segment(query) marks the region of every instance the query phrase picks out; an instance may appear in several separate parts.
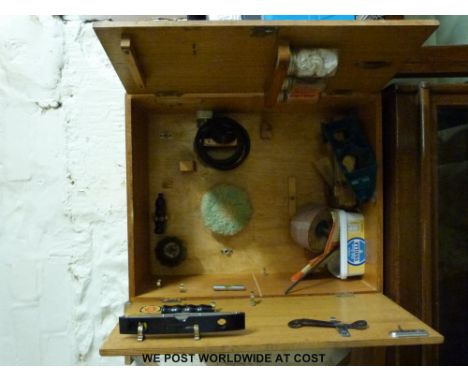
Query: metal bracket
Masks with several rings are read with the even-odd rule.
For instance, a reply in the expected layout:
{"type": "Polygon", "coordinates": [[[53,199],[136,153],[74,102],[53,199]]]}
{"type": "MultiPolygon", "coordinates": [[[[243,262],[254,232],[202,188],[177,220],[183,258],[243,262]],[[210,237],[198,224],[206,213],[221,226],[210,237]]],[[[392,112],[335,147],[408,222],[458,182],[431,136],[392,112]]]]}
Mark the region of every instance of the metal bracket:
{"type": "Polygon", "coordinates": [[[393,338],[398,338],[419,337],[425,337],[429,335],[429,334],[426,330],[422,329],[414,329],[406,330],[401,328],[401,326],[398,326],[398,330],[391,331],[389,332],[389,336],[393,338]]]}
{"type": "Polygon", "coordinates": [[[213,285],[213,290],[216,291],[245,291],[246,289],[245,285],[241,284],[236,285],[226,284],[216,284],[218,285],[213,285]]]}
{"type": "Polygon", "coordinates": [[[339,325],[340,321],[337,320],[336,317],[330,317],[330,322],[335,323],[336,323],[336,326],[335,326],[340,336],[345,337],[350,337],[351,335],[346,325],[339,325]]]}
{"type": "Polygon", "coordinates": [[[196,323],[193,327],[194,336],[194,340],[200,340],[200,331],[198,323],[197,325],[196,323]]]}
{"type": "Polygon", "coordinates": [[[145,324],[141,322],[138,322],[137,331],[137,341],[140,342],[144,341],[145,337],[144,332],[145,328],[145,324]]]}
{"type": "Polygon", "coordinates": [[[339,334],[343,337],[350,337],[351,335],[348,329],[345,325],[337,325],[336,327],[338,331],[339,334]]]}

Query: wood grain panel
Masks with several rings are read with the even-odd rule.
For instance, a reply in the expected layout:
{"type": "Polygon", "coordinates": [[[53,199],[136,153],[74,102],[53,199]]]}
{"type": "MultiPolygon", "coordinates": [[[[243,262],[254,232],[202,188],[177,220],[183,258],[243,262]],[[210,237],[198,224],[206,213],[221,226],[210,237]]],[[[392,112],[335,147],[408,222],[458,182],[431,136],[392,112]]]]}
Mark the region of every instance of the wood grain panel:
{"type": "MultiPolygon", "coordinates": [[[[260,352],[292,350],[296,351],[317,348],[384,346],[427,344],[434,344],[443,342],[442,336],[381,294],[373,293],[345,297],[329,296],[274,298],[263,298],[255,307],[249,304],[248,299],[216,299],[217,307],[225,311],[244,311],[246,315],[246,330],[230,336],[202,336],[201,341],[195,341],[191,338],[149,338],[139,343],[134,336],[119,334],[118,324],[99,350],[101,355],[140,355],[144,353],[164,354],[173,353],[204,353],[256,351],[260,352]],[[290,320],[304,317],[327,320],[332,316],[347,322],[363,319],[368,321],[369,329],[360,331],[351,329],[351,337],[341,337],[335,329],[313,328],[291,329],[286,325],[290,320]],[[396,329],[398,325],[407,328],[423,328],[431,334],[427,337],[398,339],[389,338],[388,332],[396,329]]],[[[133,303],[128,307],[127,314],[138,313],[142,303],[133,303]]]]}
{"type": "MultiPolygon", "coordinates": [[[[289,177],[294,176],[297,180],[296,200],[298,206],[311,202],[325,204],[324,183],[314,168],[314,162],[325,152],[321,141],[320,122],[329,117],[324,114],[290,114],[280,113],[268,117],[273,131],[272,140],[262,140],[260,136],[261,114],[237,114],[231,115],[248,129],[253,144],[249,158],[239,168],[229,172],[220,172],[197,162],[197,172],[187,174],[178,172],[179,160],[197,160],[192,147],[196,127],[193,114],[155,114],[150,119],[148,131],[149,157],[149,190],[148,209],[152,211],[157,193],[161,192],[165,194],[168,206],[167,235],[174,235],[181,238],[187,246],[189,255],[186,261],[176,268],[163,267],[149,254],[153,261],[153,274],[158,275],[235,274],[250,273],[262,273],[264,268],[268,273],[294,273],[304,265],[308,257],[301,248],[292,241],[289,234],[289,177]],[[250,222],[242,232],[232,238],[213,234],[204,227],[200,215],[200,204],[203,194],[211,187],[220,183],[231,183],[243,187],[249,194],[254,213],[250,222]],[[220,254],[224,247],[234,248],[234,253],[228,257],[220,254]],[[161,139],[161,133],[165,136],[170,135],[170,139],[161,139]]],[[[369,222],[366,226],[366,234],[369,244],[369,256],[368,273],[365,277],[366,282],[378,290],[382,289],[382,215],[382,189],[379,185],[376,201],[363,211],[369,222]]],[[[380,150],[381,138],[374,130],[381,128],[374,112],[375,104],[371,103],[367,108],[359,109],[375,149],[380,150]]],[[[155,235],[151,235],[150,247],[154,248],[158,239],[155,235]]],[[[350,112],[347,108],[342,114],[350,112]]]]}
{"type": "Polygon", "coordinates": [[[132,102],[132,97],[127,94],[125,103],[126,111],[126,153],[127,175],[127,213],[128,235],[129,267],[129,298],[133,299],[135,295],[141,293],[146,290],[151,279],[150,270],[149,246],[148,239],[150,231],[149,232],[148,216],[149,212],[146,203],[148,196],[148,181],[147,170],[148,164],[147,153],[145,113],[137,106],[132,102]]]}
{"type": "Polygon", "coordinates": [[[422,77],[426,78],[431,77],[466,77],[468,74],[468,45],[449,45],[447,46],[425,46],[416,51],[411,58],[402,65],[395,77],[405,78],[406,77],[413,78],[422,77]]]}
{"type": "Polygon", "coordinates": [[[230,22],[180,22],[96,23],[94,29],[128,93],[176,93],[183,94],[188,93],[263,92],[271,80],[276,63],[277,43],[280,39],[289,41],[292,47],[339,48],[339,68],[335,77],[330,80],[328,89],[343,89],[367,92],[377,92],[391,79],[398,69],[422,44],[436,28],[439,23],[431,20],[406,20],[402,21],[302,22],[273,22],[254,21],[230,22]],[[131,38],[135,53],[145,77],[145,89],[139,88],[133,79],[120,46],[122,34],[131,38]],[[389,64],[379,68],[367,69],[360,64],[366,62],[380,62],[389,64]]]}
{"type": "MultiPolygon", "coordinates": [[[[137,296],[138,301],[170,298],[188,300],[192,303],[194,299],[205,298],[210,299],[248,297],[251,290],[257,296],[272,297],[284,295],[284,291],[290,284],[291,273],[268,273],[248,274],[237,273],[233,274],[205,274],[185,276],[166,276],[162,278],[163,282],[161,288],[153,288],[137,296]],[[217,284],[241,284],[246,287],[246,291],[214,292],[212,287],[217,284]],[[186,286],[186,292],[182,293],[178,290],[180,282],[186,286]]],[[[357,278],[346,280],[341,280],[331,277],[328,272],[324,271],[313,275],[313,277],[302,281],[289,295],[292,296],[338,294],[357,293],[368,293],[377,291],[376,287],[369,284],[362,278],[357,278]]]]}
{"type": "MultiPolygon", "coordinates": [[[[246,161],[238,168],[227,172],[217,171],[198,162],[196,172],[188,174],[180,173],[177,168],[179,160],[197,160],[193,150],[193,141],[196,131],[196,123],[194,114],[167,115],[157,114],[150,117],[148,138],[149,148],[149,193],[148,208],[154,208],[154,199],[158,192],[165,192],[168,208],[167,234],[177,236],[185,242],[189,252],[187,260],[177,268],[169,268],[154,264],[154,273],[167,275],[178,274],[223,274],[261,272],[264,267],[271,273],[286,272],[294,273],[306,263],[307,257],[302,248],[293,242],[289,234],[289,178],[293,175],[297,180],[296,200],[298,206],[312,202],[324,205],[325,201],[321,179],[314,169],[314,163],[323,151],[320,128],[320,116],[311,114],[279,114],[270,119],[273,135],[271,140],[260,139],[261,114],[236,114],[230,115],[248,130],[251,141],[251,151],[246,161]],[[203,224],[200,213],[202,195],[212,187],[221,183],[227,183],[242,187],[248,193],[253,209],[253,216],[245,229],[233,237],[212,234],[203,224]],[[233,248],[234,253],[228,257],[220,253],[224,247],[233,248]],[[171,138],[166,140],[159,137],[162,132],[171,133],[171,138]]],[[[155,235],[151,235],[151,248],[156,247],[155,235]]]]}

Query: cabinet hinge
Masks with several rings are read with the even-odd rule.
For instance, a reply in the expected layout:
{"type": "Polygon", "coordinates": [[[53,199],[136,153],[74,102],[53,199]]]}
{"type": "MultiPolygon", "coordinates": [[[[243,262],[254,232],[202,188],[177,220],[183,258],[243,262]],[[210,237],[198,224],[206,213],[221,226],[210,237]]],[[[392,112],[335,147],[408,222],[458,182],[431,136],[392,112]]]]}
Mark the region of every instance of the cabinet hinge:
{"type": "Polygon", "coordinates": [[[255,27],[252,27],[251,32],[251,37],[266,37],[272,35],[277,35],[279,31],[279,27],[267,26],[259,26],[255,27]]]}

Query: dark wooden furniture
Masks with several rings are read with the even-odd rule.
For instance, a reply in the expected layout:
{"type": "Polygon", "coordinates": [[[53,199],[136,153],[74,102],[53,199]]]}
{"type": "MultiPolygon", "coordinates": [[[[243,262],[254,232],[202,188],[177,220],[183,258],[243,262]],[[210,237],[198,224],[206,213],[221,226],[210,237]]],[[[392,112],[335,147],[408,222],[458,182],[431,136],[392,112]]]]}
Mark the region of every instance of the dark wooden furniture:
{"type": "Polygon", "coordinates": [[[446,342],[439,348],[397,348],[387,352],[389,363],[404,364],[468,364],[466,323],[468,319],[468,248],[467,243],[468,221],[466,217],[468,185],[467,159],[468,133],[464,126],[468,124],[468,85],[431,85],[423,83],[419,86],[394,86],[383,92],[383,136],[384,140],[385,238],[385,294],[446,336],[446,342]]]}

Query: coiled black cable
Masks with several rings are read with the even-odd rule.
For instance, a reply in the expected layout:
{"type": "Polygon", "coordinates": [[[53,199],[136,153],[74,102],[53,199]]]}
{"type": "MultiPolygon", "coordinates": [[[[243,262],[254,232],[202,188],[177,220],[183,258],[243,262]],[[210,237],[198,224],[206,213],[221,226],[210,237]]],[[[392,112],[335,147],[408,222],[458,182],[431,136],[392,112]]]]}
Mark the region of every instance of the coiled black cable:
{"type": "Polygon", "coordinates": [[[239,123],[232,119],[227,117],[215,117],[208,120],[199,127],[194,142],[194,149],[202,162],[211,167],[223,171],[232,170],[240,165],[246,158],[250,151],[250,139],[248,133],[239,123]],[[209,152],[214,149],[205,145],[205,139],[211,139],[219,144],[228,144],[237,141],[236,145],[226,149],[234,149],[233,154],[226,158],[214,158],[209,152]]]}

